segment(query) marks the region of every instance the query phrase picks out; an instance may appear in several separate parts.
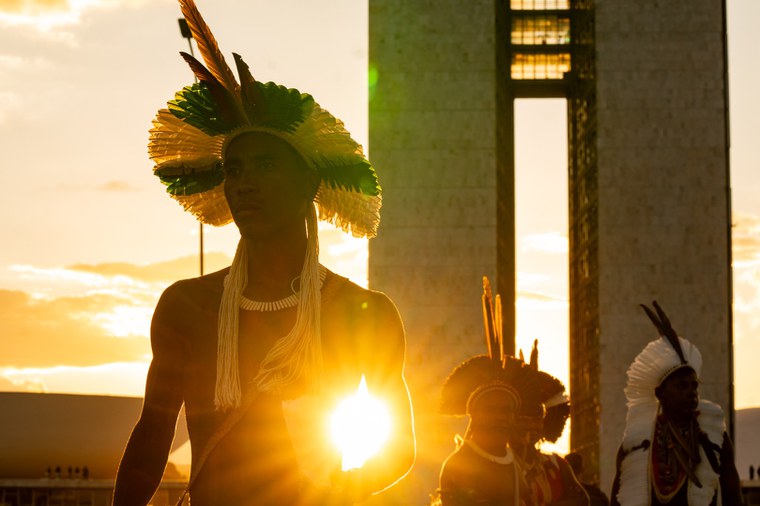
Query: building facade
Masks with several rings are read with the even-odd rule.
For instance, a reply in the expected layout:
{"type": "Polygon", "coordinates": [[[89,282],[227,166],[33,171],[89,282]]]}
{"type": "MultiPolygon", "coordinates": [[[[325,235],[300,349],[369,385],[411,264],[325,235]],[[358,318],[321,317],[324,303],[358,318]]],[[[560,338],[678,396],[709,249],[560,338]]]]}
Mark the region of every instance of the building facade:
{"type": "Polygon", "coordinates": [[[625,370],[644,345],[657,335],[638,305],[658,300],[670,315],[678,332],[698,345],[704,357],[702,395],[732,410],[731,232],[725,4],[722,0],[625,1],[527,0],[370,0],[370,150],[384,189],[383,220],[378,237],[369,242],[369,286],[392,295],[404,317],[409,340],[407,375],[415,401],[420,439],[418,481],[433,480],[450,444],[452,426],[436,418],[436,401],[444,377],[460,360],[484,350],[480,299],[482,275],[491,277],[505,304],[505,335],[514,335],[515,280],[514,227],[514,98],[561,96],[567,98],[569,223],[570,321],[569,335],[572,449],[585,455],[590,478],[609,490],[625,420],[625,370]]]}

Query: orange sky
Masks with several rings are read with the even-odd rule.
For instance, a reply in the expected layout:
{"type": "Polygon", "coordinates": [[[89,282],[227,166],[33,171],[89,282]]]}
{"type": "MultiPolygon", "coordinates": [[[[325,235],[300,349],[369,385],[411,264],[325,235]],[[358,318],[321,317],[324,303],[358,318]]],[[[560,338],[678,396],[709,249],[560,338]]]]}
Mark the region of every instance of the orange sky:
{"type": "MultiPolygon", "coordinates": [[[[160,292],[173,280],[197,274],[198,225],[164,194],[146,155],[147,131],[155,111],[193,78],[177,52],[188,48],[176,25],[179,9],[174,0],[59,0],[23,2],[0,0],[0,163],[6,190],[0,202],[0,230],[5,238],[0,249],[0,389],[141,395],[150,350],[147,336],[150,314],[160,292]]],[[[197,0],[225,55],[240,52],[260,80],[272,80],[312,93],[320,103],[343,120],[360,143],[367,144],[367,12],[366,1],[254,0],[244,2],[197,0]]],[[[518,347],[527,348],[533,337],[566,349],[567,300],[564,108],[563,101],[531,101],[517,104],[518,224],[518,347]],[[546,177],[558,182],[547,191],[535,198],[546,177]]],[[[736,407],[760,406],[760,392],[752,358],[760,355],[760,205],[760,147],[755,139],[760,129],[760,110],[755,95],[760,86],[751,19],[760,19],[760,6],[752,0],[733,0],[729,6],[732,163],[734,206],[736,407]]],[[[322,229],[322,261],[335,270],[366,284],[366,242],[348,239],[332,228],[322,229]]],[[[207,272],[228,264],[237,233],[232,226],[222,229],[205,228],[207,272]]],[[[541,365],[566,380],[567,358],[547,356],[541,365]]]]}

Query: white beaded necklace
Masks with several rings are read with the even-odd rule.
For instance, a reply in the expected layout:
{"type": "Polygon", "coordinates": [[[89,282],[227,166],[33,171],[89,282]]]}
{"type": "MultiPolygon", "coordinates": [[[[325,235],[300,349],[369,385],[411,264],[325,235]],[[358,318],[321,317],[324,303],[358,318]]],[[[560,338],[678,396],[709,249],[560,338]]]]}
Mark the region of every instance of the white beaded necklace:
{"type": "Polygon", "coordinates": [[[512,464],[514,461],[514,455],[511,448],[507,447],[505,456],[499,456],[493,455],[482,448],[470,439],[462,441],[469,446],[476,454],[485,459],[495,463],[503,465],[512,464]]]}
{"type": "MultiPolygon", "coordinates": [[[[292,294],[284,298],[273,301],[255,301],[248,298],[241,294],[239,307],[244,310],[251,311],[268,312],[281,310],[294,307],[298,304],[300,297],[299,295],[300,291],[296,289],[296,285],[301,276],[299,275],[291,280],[291,288],[292,294]]],[[[319,284],[320,290],[326,276],[326,268],[320,264],[319,269],[319,284]]]]}

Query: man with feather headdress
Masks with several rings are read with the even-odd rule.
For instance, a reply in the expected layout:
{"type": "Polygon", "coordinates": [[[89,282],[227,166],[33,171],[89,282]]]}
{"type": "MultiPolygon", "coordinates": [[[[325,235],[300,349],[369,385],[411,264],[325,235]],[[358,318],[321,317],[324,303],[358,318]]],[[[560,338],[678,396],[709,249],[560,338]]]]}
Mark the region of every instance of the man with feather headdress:
{"type": "MultiPolygon", "coordinates": [[[[192,0],[180,0],[182,10],[206,65],[183,53],[198,82],[179,91],[165,109],[159,110],[150,132],[149,153],[155,164],[154,171],[172,197],[204,223],[220,226],[234,221],[242,237],[230,268],[196,278],[177,282],[164,291],[154,313],[151,331],[153,357],[148,374],[142,413],[130,437],[119,468],[114,495],[114,505],[147,505],[161,480],[180,409],[184,403],[192,451],[192,467],[188,490],[193,506],[322,504],[334,498],[348,504],[391,486],[410,470],[415,452],[410,399],[403,375],[405,348],[404,328],[395,306],[384,294],[362,288],[323,267],[318,260],[317,219],[329,221],[358,237],[374,237],[379,223],[380,189],[374,169],[340,121],[319,106],[310,95],[272,83],[257,82],[239,55],[235,55],[239,84],[192,0]],[[370,391],[387,403],[395,427],[383,450],[356,470],[334,474],[333,487],[325,491],[313,488],[303,479],[296,448],[283,412],[283,401],[315,394],[329,402],[355,390],[363,375],[370,391]]],[[[315,420],[311,439],[324,438],[321,427],[315,420]]],[[[333,462],[319,462],[313,466],[332,467],[333,462]]]]}
{"type": "Polygon", "coordinates": [[[520,355],[520,359],[511,358],[522,366],[516,370],[514,383],[521,397],[522,401],[508,439],[510,446],[514,452],[516,461],[521,468],[525,479],[528,484],[532,502],[537,506],[547,505],[588,506],[590,499],[565,459],[556,453],[549,454],[541,451],[537,445],[543,441],[556,442],[564,430],[570,410],[570,405],[565,392],[565,387],[560,380],[538,368],[538,343],[536,339],[531,352],[530,361],[526,364],[520,355]]]}
{"type": "Polygon", "coordinates": [[[654,311],[646,306],[642,307],[659,332],[660,338],[650,342],[634,360],[627,372],[628,381],[625,390],[628,407],[625,432],[618,454],[610,504],[614,506],[711,506],[720,505],[741,506],[742,502],[739,478],[735,467],[732,444],[726,430],[723,411],[717,404],[699,398],[698,391],[702,357],[697,347],[687,340],[677,335],[664,311],[654,302],[654,311]]]}
{"type": "Polygon", "coordinates": [[[471,418],[464,437],[457,439],[457,449],[447,458],[442,467],[437,501],[444,506],[487,504],[520,505],[564,504],[586,506],[589,500],[566,462],[557,455],[544,455],[534,445],[540,440],[556,441],[562,432],[569,413],[569,405],[564,386],[558,379],[538,369],[537,343],[535,343],[529,362],[504,354],[500,297],[492,297],[489,281],[484,277],[483,309],[488,354],[471,357],[455,368],[446,380],[441,393],[441,413],[449,415],[467,415],[471,418]]]}

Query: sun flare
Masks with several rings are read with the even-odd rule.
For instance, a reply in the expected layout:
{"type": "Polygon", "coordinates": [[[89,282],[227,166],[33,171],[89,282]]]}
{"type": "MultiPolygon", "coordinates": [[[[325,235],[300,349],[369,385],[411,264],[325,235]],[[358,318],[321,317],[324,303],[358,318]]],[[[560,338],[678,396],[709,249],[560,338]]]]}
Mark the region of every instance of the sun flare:
{"type": "Polygon", "coordinates": [[[355,394],[342,401],[332,415],[330,427],[333,441],[342,452],[342,470],[347,471],[351,469],[360,468],[368,459],[382,448],[388,438],[391,428],[390,416],[384,403],[370,395],[364,375],[355,394]]]}

